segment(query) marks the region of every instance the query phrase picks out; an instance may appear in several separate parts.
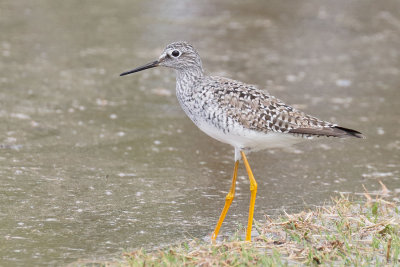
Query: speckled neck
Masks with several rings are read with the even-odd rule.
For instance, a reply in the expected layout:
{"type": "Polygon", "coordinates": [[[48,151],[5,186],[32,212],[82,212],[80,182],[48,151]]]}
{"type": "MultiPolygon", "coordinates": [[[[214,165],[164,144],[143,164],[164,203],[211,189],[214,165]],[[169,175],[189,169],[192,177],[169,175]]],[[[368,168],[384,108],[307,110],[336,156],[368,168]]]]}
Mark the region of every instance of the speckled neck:
{"type": "Polygon", "coordinates": [[[193,85],[197,79],[198,80],[204,77],[204,73],[202,68],[203,67],[200,66],[196,67],[176,70],[176,86],[177,94],[189,94],[195,89],[193,85]]]}

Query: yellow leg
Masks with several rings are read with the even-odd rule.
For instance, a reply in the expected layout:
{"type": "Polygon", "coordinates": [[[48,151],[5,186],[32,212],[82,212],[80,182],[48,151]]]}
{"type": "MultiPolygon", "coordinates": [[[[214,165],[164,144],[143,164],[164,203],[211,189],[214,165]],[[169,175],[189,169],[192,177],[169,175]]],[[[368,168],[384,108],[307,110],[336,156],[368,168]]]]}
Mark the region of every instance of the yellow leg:
{"type": "Polygon", "coordinates": [[[240,151],[241,155],[243,159],[249,178],[250,182],[250,187],[251,195],[249,211],[248,224],[246,234],[246,241],[251,241],[251,234],[253,219],[254,209],[256,196],[257,190],[257,184],[256,180],[255,180],[249,164],[245,155],[243,151],[240,151]]]}
{"type": "Polygon", "coordinates": [[[221,226],[223,222],[231,204],[234,198],[235,193],[235,189],[237,174],[238,169],[239,161],[236,161],[235,163],[233,176],[232,183],[230,190],[226,197],[225,204],[217,224],[211,238],[213,241],[216,240],[218,234],[221,226]]]}

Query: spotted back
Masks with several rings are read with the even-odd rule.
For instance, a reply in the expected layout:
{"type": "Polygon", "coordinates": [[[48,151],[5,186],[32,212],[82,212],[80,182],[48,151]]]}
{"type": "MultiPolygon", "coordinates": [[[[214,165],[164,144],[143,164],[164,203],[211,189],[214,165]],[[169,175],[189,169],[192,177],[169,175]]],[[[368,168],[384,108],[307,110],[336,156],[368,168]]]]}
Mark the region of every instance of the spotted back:
{"type": "Polygon", "coordinates": [[[321,129],[325,127],[332,127],[336,125],[306,114],[288,105],[276,98],[263,91],[258,89],[253,86],[229,79],[217,77],[210,77],[214,82],[207,81],[208,85],[217,96],[218,104],[223,107],[228,117],[232,118],[246,128],[257,131],[264,132],[275,132],[288,133],[294,129],[302,128],[321,129]],[[213,84],[216,86],[211,86],[213,84]]]}

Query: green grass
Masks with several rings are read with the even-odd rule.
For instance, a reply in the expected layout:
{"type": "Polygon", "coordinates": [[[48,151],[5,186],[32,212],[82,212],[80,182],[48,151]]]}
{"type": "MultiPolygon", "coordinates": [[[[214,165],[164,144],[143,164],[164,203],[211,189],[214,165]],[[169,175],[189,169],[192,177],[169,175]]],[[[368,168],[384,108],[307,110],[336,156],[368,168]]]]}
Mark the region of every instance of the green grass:
{"type": "MultiPolygon", "coordinates": [[[[331,266],[400,266],[400,215],[398,206],[394,203],[385,200],[383,194],[374,199],[366,192],[366,200],[351,200],[347,197],[342,195],[333,199],[331,204],[295,214],[289,214],[275,218],[266,217],[265,222],[256,222],[255,226],[259,234],[252,243],[246,242],[241,239],[244,235],[243,229],[239,229],[232,239],[212,244],[203,241],[193,240],[161,250],[147,252],[142,249],[126,252],[118,261],[103,263],[97,263],[96,266],[247,266],[251,265],[260,266],[314,265],[331,266]]],[[[75,265],[88,266],[88,263],[80,262],[75,265]]]]}

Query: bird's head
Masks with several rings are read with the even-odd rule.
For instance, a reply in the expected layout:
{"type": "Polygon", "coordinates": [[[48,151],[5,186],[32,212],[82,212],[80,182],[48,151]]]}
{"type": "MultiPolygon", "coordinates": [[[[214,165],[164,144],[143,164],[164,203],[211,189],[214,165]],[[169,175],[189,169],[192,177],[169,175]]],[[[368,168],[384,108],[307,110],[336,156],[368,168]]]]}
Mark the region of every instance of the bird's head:
{"type": "Polygon", "coordinates": [[[170,43],[164,50],[158,60],[157,60],[121,74],[119,75],[122,76],[158,66],[162,66],[172,68],[179,72],[192,71],[198,72],[199,70],[202,74],[202,65],[201,60],[199,55],[192,45],[183,41],[170,43]]]}

